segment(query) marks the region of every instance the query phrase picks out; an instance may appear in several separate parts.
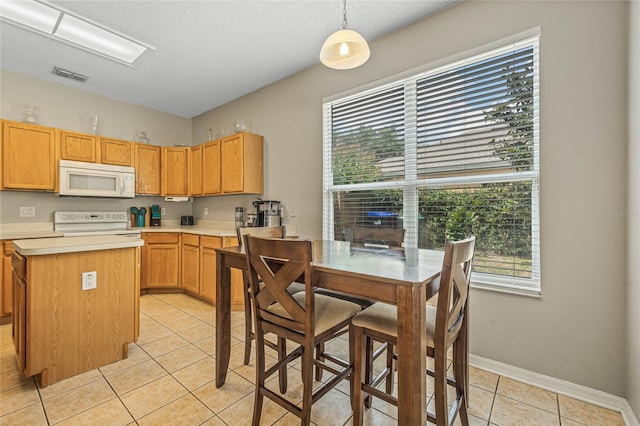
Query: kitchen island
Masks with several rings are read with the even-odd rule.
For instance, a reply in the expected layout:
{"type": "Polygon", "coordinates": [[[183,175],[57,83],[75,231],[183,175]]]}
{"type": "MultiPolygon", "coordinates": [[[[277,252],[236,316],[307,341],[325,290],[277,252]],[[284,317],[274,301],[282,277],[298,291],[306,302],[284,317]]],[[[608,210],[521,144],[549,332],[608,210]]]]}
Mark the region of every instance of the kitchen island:
{"type": "Polygon", "coordinates": [[[136,341],[139,333],[139,277],[140,247],[145,243],[141,239],[122,236],[97,236],[31,239],[13,241],[14,251],[12,255],[13,281],[13,314],[12,331],[19,370],[28,376],[38,375],[40,386],[45,387],[60,380],[127,358],[129,344],[136,341]]]}

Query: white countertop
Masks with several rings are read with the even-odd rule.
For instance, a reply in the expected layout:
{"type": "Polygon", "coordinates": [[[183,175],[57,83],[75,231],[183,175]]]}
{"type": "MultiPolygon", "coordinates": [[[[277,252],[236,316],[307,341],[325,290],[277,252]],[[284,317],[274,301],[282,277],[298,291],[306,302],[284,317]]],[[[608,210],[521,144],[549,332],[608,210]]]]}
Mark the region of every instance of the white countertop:
{"type": "Polygon", "coordinates": [[[123,248],[138,247],[144,245],[144,241],[142,239],[123,236],[108,235],[102,236],[87,236],[75,237],[53,238],[39,238],[19,240],[13,241],[14,249],[20,254],[25,256],[44,255],[87,251],[106,250],[123,248]]]}
{"type": "Polygon", "coordinates": [[[139,229],[142,233],[153,232],[170,232],[187,233],[201,235],[224,237],[236,237],[236,230],[233,228],[219,227],[201,226],[197,225],[191,226],[173,226],[169,225],[167,226],[157,226],[133,228],[134,229],[139,229]]]}
{"type": "MultiPolygon", "coordinates": [[[[139,230],[144,233],[151,232],[155,233],[160,232],[173,232],[222,237],[233,237],[237,236],[233,221],[219,221],[199,220],[197,224],[192,226],[180,226],[180,220],[165,220],[162,226],[144,227],[136,227],[130,228],[139,230]]],[[[0,240],[18,240],[36,238],[35,239],[57,237],[63,237],[62,232],[53,231],[53,223],[5,223],[0,225],[0,240]]],[[[298,235],[298,228],[297,224],[285,224],[287,235],[293,237],[298,235]]]]}
{"type": "Polygon", "coordinates": [[[0,240],[12,240],[28,238],[42,238],[59,237],[63,234],[53,230],[53,223],[47,222],[45,223],[4,223],[0,224],[0,240]]]}

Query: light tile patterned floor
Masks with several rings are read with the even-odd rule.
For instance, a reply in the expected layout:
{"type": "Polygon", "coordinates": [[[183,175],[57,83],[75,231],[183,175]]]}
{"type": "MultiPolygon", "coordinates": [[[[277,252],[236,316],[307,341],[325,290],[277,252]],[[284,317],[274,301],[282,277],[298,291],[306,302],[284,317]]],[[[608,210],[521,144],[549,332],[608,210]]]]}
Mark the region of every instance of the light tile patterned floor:
{"type": "MultiPolygon", "coordinates": [[[[234,425],[250,425],[252,416],[254,365],[243,366],[244,319],[241,313],[232,314],[232,357],[225,387],[217,389],[214,383],[214,352],[215,316],[212,306],[188,296],[179,294],[146,295],[141,298],[141,334],[138,343],[129,345],[129,358],[40,389],[33,378],[25,378],[17,372],[10,325],[0,326],[0,424],[5,425],[234,425]]],[[[471,367],[470,382],[471,425],[624,425],[622,417],[617,413],[471,367]]],[[[348,396],[348,384],[344,382],[313,405],[312,423],[321,426],[352,424],[348,396]]],[[[299,419],[265,398],[262,419],[265,425],[299,425],[299,419]]],[[[373,406],[366,414],[366,423],[372,425],[395,425],[397,416],[396,408],[376,399],[373,406]]],[[[300,374],[295,365],[288,373],[289,387],[287,394],[292,401],[301,397],[300,374]]],[[[346,356],[346,340],[340,339],[327,345],[329,349],[346,356]]]]}

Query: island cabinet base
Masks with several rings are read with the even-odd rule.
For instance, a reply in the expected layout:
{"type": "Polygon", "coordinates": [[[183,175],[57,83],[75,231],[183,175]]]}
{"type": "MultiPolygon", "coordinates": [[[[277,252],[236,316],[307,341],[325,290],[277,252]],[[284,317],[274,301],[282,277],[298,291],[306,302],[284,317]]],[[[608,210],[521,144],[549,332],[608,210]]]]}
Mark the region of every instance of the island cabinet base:
{"type": "Polygon", "coordinates": [[[24,256],[14,253],[12,261],[13,270],[14,306],[13,336],[19,368],[27,376],[38,375],[41,387],[117,361],[127,357],[128,345],[136,341],[139,333],[139,247],[44,255],[24,256]],[[96,271],[96,289],[82,290],[82,273],[96,271]]]}

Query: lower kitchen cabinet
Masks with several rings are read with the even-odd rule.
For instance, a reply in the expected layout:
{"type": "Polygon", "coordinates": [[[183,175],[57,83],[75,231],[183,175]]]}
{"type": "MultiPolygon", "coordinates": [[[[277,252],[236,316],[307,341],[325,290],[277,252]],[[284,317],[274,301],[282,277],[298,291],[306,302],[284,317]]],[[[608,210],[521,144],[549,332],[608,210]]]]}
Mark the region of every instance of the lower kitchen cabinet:
{"type": "Polygon", "coordinates": [[[222,238],[218,237],[202,236],[200,243],[200,262],[201,266],[200,271],[200,295],[206,300],[214,304],[216,299],[215,294],[216,264],[216,254],[215,249],[222,247],[222,238]]]}
{"type": "MultiPolygon", "coordinates": [[[[141,289],[145,292],[174,292],[179,289],[202,300],[215,304],[216,300],[215,287],[216,281],[216,248],[231,246],[237,246],[237,237],[223,237],[181,233],[148,233],[141,233],[145,243],[141,251],[141,289]]],[[[237,311],[244,310],[244,291],[242,274],[241,270],[231,269],[231,309],[237,311]]]]}
{"type": "Polygon", "coordinates": [[[141,289],[163,288],[168,289],[173,288],[178,290],[180,281],[180,233],[160,233],[143,233],[142,237],[145,243],[142,250],[141,271],[141,289]]]}
{"type": "Polygon", "coordinates": [[[2,261],[0,264],[0,279],[2,280],[0,283],[0,315],[2,318],[2,323],[10,321],[10,316],[12,312],[12,276],[11,257],[13,250],[12,241],[6,240],[1,242],[2,254],[2,261]]]}
{"type": "Polygon", "coordinates": [[[200,289],[200,236],[192,234],[183,234],[182,238],[181,257],[182,255],[181,282],[182,290],[199,295],[200,289]]]}

